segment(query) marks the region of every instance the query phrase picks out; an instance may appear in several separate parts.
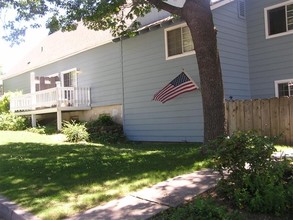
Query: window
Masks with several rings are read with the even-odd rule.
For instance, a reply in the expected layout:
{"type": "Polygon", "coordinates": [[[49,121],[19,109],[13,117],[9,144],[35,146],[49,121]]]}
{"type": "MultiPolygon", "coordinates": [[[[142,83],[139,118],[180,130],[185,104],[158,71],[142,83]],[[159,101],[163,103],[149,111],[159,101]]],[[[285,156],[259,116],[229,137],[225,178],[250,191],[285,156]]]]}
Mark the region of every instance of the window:
{"type": "Polygon", "coordinates": [[[169,28],[165,30],[166,53],[166,59],[170,59],[179,57],[187,55],[194,54],[194,46],[192,40],[191,34],[189,28],[185,25],[180,25],[180,26],[169,28]]]}
{"type": "Polygon", "coordinates": [[[245,0],[238,0],[238,6],[237,4],[238,8],[238,17],[242,19],[245,19],[246,17],[246,7],[245,0]]]}
{"type": "Polygon", "coordinates": [[[289,2],[284,4],[284,3],[274,6],[266,8],[265,9],[265,13],[266,33],[266,37],[269,38],[278,36],[282,36],[284,35],[293,33],[293,1],[289,1],[289,2]]]}
{"type": "Polygon", "coordinates": [[[70,70],[61,72],[62,76],[62,86],[65,87],[77,87],[77,75],[78,71],[75,69],[70,70]]]}
{"type": "Polygon", "coordinates": [[[275,81],[275,93],[276,97],[287,96],[293,96],[293,79],[290,79],[286,80],[281,80],[275,81]]]}

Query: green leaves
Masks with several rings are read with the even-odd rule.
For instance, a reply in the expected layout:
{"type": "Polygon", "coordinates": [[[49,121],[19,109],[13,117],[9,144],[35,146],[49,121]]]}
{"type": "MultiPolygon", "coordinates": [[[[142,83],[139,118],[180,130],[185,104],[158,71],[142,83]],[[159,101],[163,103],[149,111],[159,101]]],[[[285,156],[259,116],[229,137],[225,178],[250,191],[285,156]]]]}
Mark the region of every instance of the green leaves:
{"type": "Polygon", "coordinates": [[[274,139],[258,135],[250,130],[249,132],[236,132],[230,137],[224,137],[219,139],[212,143],[212,148],[215,152],[215,168],[222,174],[222,178],[218,186],[219,193],[230,201],[240,209],[245,208],[253,212],[271,213],[278,215],[285,212],[292,204],[292,194],[291,194],[293,182],[292,165],[287,161],[276,161],[271,157],[274,150],[274,139]],[[226,171],[228,175],[223,175],[226,171]],[[291,170],[288,174],[287,170],[291,170]]]}
{"type": "Polygon", "coordinates": [[[86,128],[84,124],[77,123],[74,121],[70,122],[64,121],[64,126],[62,130],[62,133],[66,135],[67,139],[67,141],[72,142],[88,141],[89,135],[86,128]]]}

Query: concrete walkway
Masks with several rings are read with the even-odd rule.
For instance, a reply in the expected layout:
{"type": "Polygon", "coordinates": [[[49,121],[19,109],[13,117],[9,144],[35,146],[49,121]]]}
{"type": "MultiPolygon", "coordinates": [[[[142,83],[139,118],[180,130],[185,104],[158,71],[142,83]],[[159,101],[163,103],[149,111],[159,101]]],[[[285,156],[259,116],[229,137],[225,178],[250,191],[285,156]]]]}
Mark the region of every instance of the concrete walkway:
{"type": "MultiPolygon", "coordinates": [[[[111,201],[105,204],[91,209],[67,219],[68,220],[116,220],[147,219],[156,214],[171,207],[175,207],[180,204],[211,188],[216,185],[219,175],[211,170],[202,170],[189,174],[178,176],[176,177],[157,184],[153,186],[130,194],[122,198],[111,201]]],[[[7,220],[36,220],[37,218],[4,198],[0,196],[0,220],[4,219],[7,220]]]]}
{"type": "Polygon", "coordinates": [[[120,220],[125,219],[129,220],[134,219],[147,219],[156,214],[171,207],[174,207],[192,198],[216,185],[219,175],[218,175],[210,170],[205,170],[179,176],[157,184],[149,188],[147,188],[131,194],[123,198],[111,201],[101,206],[96,207],[77,215],[67,219],[68,220],[120,220]]]}
{"type": "Polygon", "coordinates": [[[2,196],[0,196],[0,220],[38,220],[38,218],[33,215],[22,208],[16,204],[10,201],[4,197],[2,196]]]}

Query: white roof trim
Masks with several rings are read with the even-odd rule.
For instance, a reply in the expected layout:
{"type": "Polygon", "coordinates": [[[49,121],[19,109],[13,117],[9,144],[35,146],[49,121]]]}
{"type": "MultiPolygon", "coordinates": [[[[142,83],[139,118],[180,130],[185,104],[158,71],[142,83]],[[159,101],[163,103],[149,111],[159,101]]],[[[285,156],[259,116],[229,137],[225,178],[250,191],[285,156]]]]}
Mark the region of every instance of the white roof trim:
{"type": "Polygon", "coordinates": [[[213,10],[223,6],[231,2],[236,1],[234,0],[222,0],[224,1],[217,2],[212,5],[211,6],[211,10],[213,10]]]}

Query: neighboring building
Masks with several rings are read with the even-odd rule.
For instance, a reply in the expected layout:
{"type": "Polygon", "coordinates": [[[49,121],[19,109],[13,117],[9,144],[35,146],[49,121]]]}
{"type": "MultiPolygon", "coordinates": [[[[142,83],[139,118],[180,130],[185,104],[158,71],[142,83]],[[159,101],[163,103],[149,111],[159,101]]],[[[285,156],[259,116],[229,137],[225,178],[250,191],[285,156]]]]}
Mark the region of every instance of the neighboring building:
{"type": "MultiPolygon", "coordinates": [[[[183,94],[164,104],[152,100],[153,95],[178,75],[184,69],[200,87],[198,69],[189,31],[184,22],[172,19],[167,12],[154,10],[151,13],[140,19],[142,26],[137,37],[125,39],[114,39],[109,32],[102,31],[94,32],[80,26],[76,31],[64,33],[58,32],[51,35],[26,57],[9,75],[4,77],[4,91],[10,91],[21,90],[25,93],[33,93],[39,96],[24,95],[14,102],[12,108],[19,114],[30,114],[34,116],[57,112],[60,127],[61,117],[67,120],[71,118],[82,120],[96,119],[99,113],[108,113],[123,124],[125,133],[129,139],[144,141],[203,141],[203,119],[201,95],[199,90],[183,94]]],[[[241,99],[264,98],[281,95],[293,95],[293,9],[293,1],[277,0],[222,0],[211,6],[213,11],[214,21],[218,31],[218,45],[220,54],[225,94],[225,98],[241,99]]]]}

